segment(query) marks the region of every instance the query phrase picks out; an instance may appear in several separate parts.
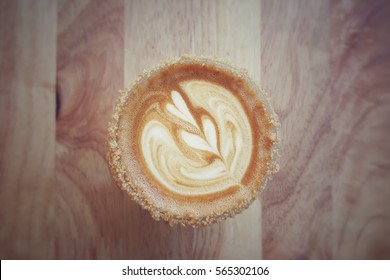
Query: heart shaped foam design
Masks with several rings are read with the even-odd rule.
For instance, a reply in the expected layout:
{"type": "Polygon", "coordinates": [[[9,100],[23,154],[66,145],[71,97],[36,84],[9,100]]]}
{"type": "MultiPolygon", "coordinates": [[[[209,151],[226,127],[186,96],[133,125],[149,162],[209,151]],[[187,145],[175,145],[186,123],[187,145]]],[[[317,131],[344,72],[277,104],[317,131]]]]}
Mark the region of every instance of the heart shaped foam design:
{"type": "Polygon", "coordinates": [[[147,120],[142,131],[141,143],[143,159],[156,180],[171,193],[184,196],[195,196],[216,193],[241,185],[241,179],[250,161],[252,150],[252,143],[251,128],[246,113],[238,99],[226,89],[218,85],[206,81],[196,80],[191,80],[180,83],[180,92],[172,90],[169,99],[150,103],[152,110],[148,110],[145,116],[147,120]]]}

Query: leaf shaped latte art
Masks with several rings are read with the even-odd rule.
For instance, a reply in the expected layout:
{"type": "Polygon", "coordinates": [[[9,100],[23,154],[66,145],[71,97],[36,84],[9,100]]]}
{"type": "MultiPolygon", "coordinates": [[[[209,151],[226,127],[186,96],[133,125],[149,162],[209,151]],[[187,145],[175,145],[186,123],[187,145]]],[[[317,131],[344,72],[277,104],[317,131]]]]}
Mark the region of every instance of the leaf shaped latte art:
{"type": "Polygon", "coordinates": [[[155,179],[167,190],[175,195],[192,196],[207,195],[224,191],[241,185],[241,181],[250,162],[252,151],[252,133],[248,118],[239,100],[224,87],[203,80],[189,80],[180,83],[181,91],[172,90],[168,99],[153,105],[159,109],[155,111],[149,110],[146,117],[147,121],[142,130],[141,139],[142,155],[148,169],[155,179]]]}

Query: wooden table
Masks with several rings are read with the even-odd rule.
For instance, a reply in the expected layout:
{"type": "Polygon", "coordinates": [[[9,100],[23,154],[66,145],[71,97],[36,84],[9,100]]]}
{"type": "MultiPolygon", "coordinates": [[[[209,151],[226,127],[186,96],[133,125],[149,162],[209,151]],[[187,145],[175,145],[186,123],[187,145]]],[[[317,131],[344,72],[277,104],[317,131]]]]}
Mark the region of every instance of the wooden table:
{"type": "Polygon", "coordinates": [[[386,1],[281,1],[58,1],[46,0],[28,1],[0,1],[0,258],[63,259],[220,259],[340,259],[390,258],[390,3],[386,1]],[[156,222],[116,186],[110,174],[105,157],[105,136],[117,91],[130,84],[140,71],[168,58],[183,54],[216,55],[248,69],[270,95],[282,125],[281,170],[249,209],[234,218],[206,228],[196,229],[170,226],[162,222],[156,222]]]}

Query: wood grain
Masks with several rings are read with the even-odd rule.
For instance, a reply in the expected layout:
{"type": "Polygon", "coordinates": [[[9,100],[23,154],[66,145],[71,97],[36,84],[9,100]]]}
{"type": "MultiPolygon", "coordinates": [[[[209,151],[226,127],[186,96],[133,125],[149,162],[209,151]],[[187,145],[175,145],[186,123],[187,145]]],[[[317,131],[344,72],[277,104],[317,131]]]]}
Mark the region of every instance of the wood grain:
{"type": "Polygon", "coordinates": [[[53,105],[55,101],[56,41],[56,23],[57,14],[55,1],[39,1],[29,2],[21,1],[0,1],[0,8],[0,162],[0,204],[2,209],[0,213],[0,258],[52,258],[50,244],[52,214],[49,201],[51,200],[54,175],[55,121],[55,109],[53,105]]]}
{"type": "Polygon", "coordinates": [[[116,92],[123,87],[123,62],[124,58],[123,27],[123,1],[91,1],[87,2],[67,1],[60,4],[58,11],[57,66],[57,94],[60,101],[60,108],[57,115],[56,130],[56,217],[55,256],[57,258],[125,258],[128,251],[128,224],[125,217],[131,211],[129,207],[130,201],[115,185],[110,175],[105,159],[105,140],[108,122],[111,116],[116,92]]]}
{"type": "Polygon", "coordinates": [[[288,7],[284,1],[262,2],[262,83],[273,95],[278,113],[281,118],[283,139],[281,171],[262,197],[264,218],[263,226],[264,234],[264,258],[286,258],[299,259],[334,258],[339,259],[390,258],[389,242],[390,218],[389,166],[390,148],[388,139],[390,119],[389,40],[387,35],[390,25],[388,16],[390,7],[386,1],[349,1],[289,2],[288,7]]]}
{"type": "Polygon", "coordinates": [[[309,258],[328,258],[332,257],[331,246],[332,230],[331,226],[332,190],[332,167],[334,163],[334,156],[330,151],[332,140],[331,122],[333,102],[329,89],[330,81],[329,26],[329,4],[325,1],[267,1],[263,1],[261,6],[262,14],[261,53],[262,61],[261,68],[262,84],[266,91],[270,92],[282,125],[281,132],[282,141],[280,170],[262,196],[263,208],[264,258],[304,259],[309,258]]]}
{"type": "Polygon", "coordinates": [[[335,101],[332,129],[335,139],[332,149],[335,155],[334,166],[337,171],[332,187],[333,202],[332,215],[333,241],[332,246],[333,258],[352,259],[390,259],[390,143],[389,139],[390,131],[390,39],[389,35],[390,25],[390,3],[386,1],[376,1],[369,3],[365,1],[351,2],[332,2],[331,9],[332,18],[331,33],[331,43],[332,79],[331,88],[335,101]]]}
{"type": "Polygon", "coordinates": [[[91,1],[87,0],[29,1],[0,1],[0,174],[0,258],[114,259],[390,259],[390,175],[390,69],[390,6],[387,1],[364,1],[340,0],[318,1],[237,1],[167,1],[91,1]],[[154,220],[117,187],[111,177],[105,157],[105,138],[117,91],[129,85],[139,72],[164,60],[182,54],[220,56],[244,68],[268,91],[282,124],[281,170],[251,207],[233,219],[202,229],[175,227],[154,220]]]}

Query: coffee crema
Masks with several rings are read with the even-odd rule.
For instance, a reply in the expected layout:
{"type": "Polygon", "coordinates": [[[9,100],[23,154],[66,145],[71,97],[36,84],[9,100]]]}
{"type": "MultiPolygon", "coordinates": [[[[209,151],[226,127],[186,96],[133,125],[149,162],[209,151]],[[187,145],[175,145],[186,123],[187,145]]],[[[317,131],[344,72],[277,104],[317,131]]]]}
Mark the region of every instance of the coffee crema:
{"type": "Polygon", "coordinates": [[[132,198],[151,214],[157,220],[165,220],[172,224],[203,226],[211,224],[232,216],[247,208],[264,186],[271,175],[277,171],[278,166],[274,160],[277,156],[279,139],[277,118],[266,96],[248,76],[246,72],[219,60],[207,58],[181,57],[165,63],[145,73],[129,88],[120,93],[109,128],[108,143],[108,159],[113,176],[119,186],[130,194],[132,198]]]}

